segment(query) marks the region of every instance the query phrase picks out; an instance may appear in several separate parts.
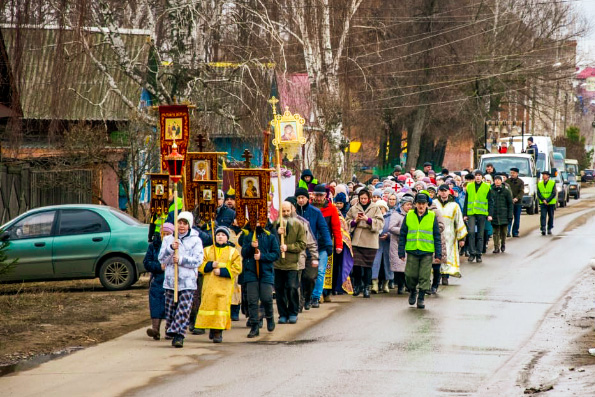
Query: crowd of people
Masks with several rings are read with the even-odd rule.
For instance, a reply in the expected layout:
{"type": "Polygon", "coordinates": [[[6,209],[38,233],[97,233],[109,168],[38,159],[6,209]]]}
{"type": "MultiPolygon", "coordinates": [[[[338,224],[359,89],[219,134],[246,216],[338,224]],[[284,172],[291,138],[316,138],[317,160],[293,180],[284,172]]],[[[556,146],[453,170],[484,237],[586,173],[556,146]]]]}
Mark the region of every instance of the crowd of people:
{"type": "MultiPolygon", "coordinates": [[[[273,332],[277,324],[296,324],[301,313],[331,301],[333,295],[347,294],[365,298],[395,290],[397,295],[408,294],[408,304],[424,310],[426,295],[436,294],[441,286],[448,286],[450,277],[461,278],[461,256],[469,262],[481,263],[493,236],[493,254],[506,252],[506,237],[518,237],[524,184],[519,178],[517,169],[497,173],[490,164],[485,174],[479,170],[451,173],[445,168],[438,175],[427,162],[423,169],[406,172],[398,165],[389,177],[372,176],[365,184],[354,180],[344,184],[333,181],[326,183],[316,180],[310,170],[304,170],[293,196],[286,198],[278,211],[272,207],[266,224],[257,223],[253,231],[249,224],[239,226],[235,218],[235,193],[232,188],[225,194],[220,190],[215,226],[203,221],[198,214],[182,211],[177,216],[179,237],[175,240],[173,204],[166,219],[157,219],[150,235],[151,243],[145,259],[145,268],[152,274],[149,295],[152,326],[146,333],[157,341],[161,338],[161,322],[165,320],[165,339],[172,339],[172,346],[183,347],[186,332],[201,336],[209,330],[209,338],[215,343],[223,342],[223,334],[242,314],[247,318],[248,338],[258,337],[266,319],[266,331],[273,332]],[[178,263],[177,302],[174,301],[174,263],[178,263]],[[274,316],[275,299],[278,317],[274,316]]],[[[539,187],[542,206],[550,206],[552,193],[547,181],[539,187]]],[[[553,223],[546,230],[550,234],[553,223]]]]}

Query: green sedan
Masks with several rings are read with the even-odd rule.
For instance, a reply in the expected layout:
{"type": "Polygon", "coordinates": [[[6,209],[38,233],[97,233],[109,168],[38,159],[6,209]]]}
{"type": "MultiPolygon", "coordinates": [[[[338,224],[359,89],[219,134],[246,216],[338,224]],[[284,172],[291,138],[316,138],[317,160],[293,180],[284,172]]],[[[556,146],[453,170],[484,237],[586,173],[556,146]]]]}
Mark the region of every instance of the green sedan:
{"type": "Polygon", "coordinates": [[[1,227],[2,233],[0,239],[10,242],[6,252],[10,260],[18,259],[16,266],[7,274],[0,276],[0,281],[31,281],[99,278],[103,286],[109,290],[120,290],[127,289],[137,281],[140,274],[144,272],[143,259],[148,247],[148,225],[139,222],[127,214],[107,206],[91,205],[61,205],[33,209],[19,216],[1,227]]]}

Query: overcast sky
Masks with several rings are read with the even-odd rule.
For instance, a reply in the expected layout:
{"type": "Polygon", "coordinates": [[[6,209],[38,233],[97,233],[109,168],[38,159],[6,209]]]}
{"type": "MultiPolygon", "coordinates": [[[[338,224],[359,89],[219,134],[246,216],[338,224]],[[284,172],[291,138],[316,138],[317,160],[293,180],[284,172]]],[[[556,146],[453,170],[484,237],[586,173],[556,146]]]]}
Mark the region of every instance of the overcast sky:
{"type": "Polygon", "coordinates": [[[576,8],[578,12],[583,12],[588,21],[591,21],[592,28],[587,37],[579,40],[579,49],[578,47],[579,55],[579,61],[584,60],[588,60],[592,63],[595,62],[595,0],[578,0],[576,8]]]}

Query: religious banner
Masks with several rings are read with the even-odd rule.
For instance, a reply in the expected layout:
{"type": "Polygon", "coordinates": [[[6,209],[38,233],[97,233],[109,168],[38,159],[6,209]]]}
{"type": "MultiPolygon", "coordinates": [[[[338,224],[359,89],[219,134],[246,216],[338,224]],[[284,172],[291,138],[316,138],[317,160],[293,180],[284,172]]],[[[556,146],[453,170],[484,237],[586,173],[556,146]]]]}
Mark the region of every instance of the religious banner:
{"type": "Polygon", "coordinates": [[[150,197],[150,210],[152,215],[162,216],[163,214],[167,215],[169,204],[168,206],[169,188],[169,175],[160,173],[150,173],[146,175],[149,177],[151,190],[150,197]]]}
{"type": "Polygon", "coordinates": [[[253,230],[256,226],[257,221],[263,226],[267,225],[268,216],[268,207],[267,202],[270,189],[271,179],[271,169],[245,169],[234,169],[234,188],[236,192],[236,218],[239,225],[242,226],[248,222],[253,230]]]}
{"type": "MultiPolygon", "coordinates": [[[[281,115],[276,113],[275,107],[273,107],[274,118],[271,122],[271,126],[273,127],[275,136],[273,143],[278,149],[283,149],[283,153],[287,156],[288,160],[292,161],[295,156],[301,150],[301,146],[306,143],[306,140],[303,133],[303,126],[305,123],[305,119],[299,114],[292,114],[287,106],[285,112],[281,115]]],[[[273,98],[268,102],[276,103],[273,98]]]]}
{"type": "Polygon", "coordinates": [[[218,159],[220,155],[225,156],[227,152],[188,152],[186,157],[185,186],[185,201],[187,210],[192,211],[198,206],[198,214],[203,220],[207,221],[214,220],[217,207],[218,182],[222,182],[218,179],[218,159]]]}
{"type": "Polygon", "coordinates": [[[165,105],[159,106],[160,120],[160,124],[161,162],[163,171],[167,170],[167,163],[164,158],[171,153],[174,140],[177,146],[177,150],[180,155],[185,156],[188,149],[189,133],[189,116],[188,105],[165,105]]]}

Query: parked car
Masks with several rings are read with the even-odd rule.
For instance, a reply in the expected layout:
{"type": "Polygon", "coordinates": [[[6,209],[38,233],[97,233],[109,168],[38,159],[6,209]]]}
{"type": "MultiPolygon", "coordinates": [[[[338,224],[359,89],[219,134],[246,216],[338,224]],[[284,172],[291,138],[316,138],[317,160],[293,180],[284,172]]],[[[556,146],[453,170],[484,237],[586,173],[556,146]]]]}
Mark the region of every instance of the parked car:
{"type": "Polygon", "coordinates": [[[148,225],[143,224],[125,213],[107,206],[91,205],[61,205],[33,209],[19,216],[1,227],[1,239],[9,242],[7,253],[9,260],[18,259],[17,266],[10,272],[0,277],[0,281],[35,281],[94,278],[99,277],[101,283],[107,290],[120,290],[127,289],[137,281],[140,274],[144,272],[143,259],[148,247],[148,225]]]}
{"type": "Polygon", "coordinates": [[[593,182],[594,180],[594,176],[595,170],[590,169],[586,169],[580,174],[582,174],[581,179],[582,182],[593,182]]]}
{"type": "Polygon", "coordinates": [[[569,190],[569,185],[567,182],[567,174],[562,172],[557,171],[555,178],[556,184],[556,188],[558,193],[557,202],[559,207],[566,207],[570,197],[569,190]]]}
{"type": "Polygon", "coordinates": [[[578,199],[580,198],[580,189],[581,185],[578,181],[577,176],[573,174],[568,174],[569,193],[573,198],[578,199]]]}

